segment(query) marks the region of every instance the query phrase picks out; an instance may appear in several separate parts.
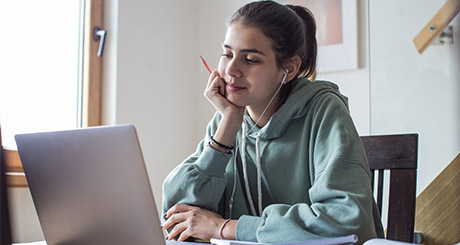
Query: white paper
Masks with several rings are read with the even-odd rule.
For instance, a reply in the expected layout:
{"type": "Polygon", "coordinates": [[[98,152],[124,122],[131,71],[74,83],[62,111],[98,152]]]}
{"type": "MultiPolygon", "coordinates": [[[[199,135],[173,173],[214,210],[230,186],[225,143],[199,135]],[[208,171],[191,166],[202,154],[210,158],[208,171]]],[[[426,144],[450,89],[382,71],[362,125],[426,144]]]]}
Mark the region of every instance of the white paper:
{"type": "Polygon", "coordinates": [[[47,245],[46,241],[37,241],[37,242],[21,243],[12,243],[12,245],[47,245]]]}
{"type": "Polygon", "coordinates": [[[347,236],[337,237],[320,239],[314,240],[309,240],[297,242],[274,243],[266,243],[248,242],[244,241],[226,240],[215,239],[213,238],[211,239],[211,243],[217,245],[325,245],[346,244],[350,244],[355,243],[358,241],[358,237],[355,235],[349,235],[347,236]]]}
{"type": "Polygon", "coordinates": [[[413,243],[409,243],[397,241],[389,240],[378,238],[374,239],[372,239],[365,242],[363,245],[408,245],[413,243]]]}

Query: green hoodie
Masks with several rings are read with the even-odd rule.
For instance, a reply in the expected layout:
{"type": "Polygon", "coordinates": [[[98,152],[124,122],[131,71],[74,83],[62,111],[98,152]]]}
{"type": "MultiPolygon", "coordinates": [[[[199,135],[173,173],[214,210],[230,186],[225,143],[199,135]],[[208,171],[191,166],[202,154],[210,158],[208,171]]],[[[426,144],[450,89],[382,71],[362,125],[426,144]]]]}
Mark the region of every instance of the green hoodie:
{"type": "MultiPolygon", "coordinates": [[[[206,136],[199,144],[196,151],[170,173],[163,184],[163,211],[165,212],[175,204],[182,203],[198,206],[218,213],[225,218],[238,219],[236,234],[238,240],[265,242],[278,242],[297,241],[354,234],[358,235],[360,243],[375,237],[383,237],[383,231],[378,211],[375,204],[370,186],[370,174],[363,147],[348,111],[347,98],[340,94],[336,85],[325,81],[311,82],[305,79],[292,80],[293,88],[287,100],[272,116],[268,123],[262,128],[254,127],[241,145],[242,129],[238,132],[234,145],[238,147],[233,154],[225,154],[218,152],[207,146],[209,136],[214,135],[220,120],[220,114],[216,113],[207,128],[206,136]],[[263,210],[260,216],[260,204],[263,210]]],[[[251,129],[255,124],[246,114],[244,121],[247,129],[251,129]]]]}

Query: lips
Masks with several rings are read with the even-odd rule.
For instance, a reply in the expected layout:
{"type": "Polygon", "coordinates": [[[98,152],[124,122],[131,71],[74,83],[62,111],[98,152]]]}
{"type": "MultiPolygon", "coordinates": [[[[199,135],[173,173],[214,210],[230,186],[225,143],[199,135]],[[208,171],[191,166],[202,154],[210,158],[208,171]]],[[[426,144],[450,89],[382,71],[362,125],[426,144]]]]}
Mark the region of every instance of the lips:
{"type": "Polygon", "coordinates": [[[233,85],[234,84],[227,83],[226,88],[227,91],[230,92],[235,92],[245,89],[245,87],[241,87],[233,85]]]}

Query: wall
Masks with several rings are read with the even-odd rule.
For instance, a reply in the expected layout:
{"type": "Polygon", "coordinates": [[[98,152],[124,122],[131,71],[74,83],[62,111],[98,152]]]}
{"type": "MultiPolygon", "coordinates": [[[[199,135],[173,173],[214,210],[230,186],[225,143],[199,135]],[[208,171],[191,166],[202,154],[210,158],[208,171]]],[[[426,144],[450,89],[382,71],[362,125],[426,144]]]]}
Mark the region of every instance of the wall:
{"type": "Polygon", "coordinates": [[[162,182],[171,169],[188,155],[195,146],[196,138],[197,119],[193,112],[198,110],[196,91],[196,82],[199,70],[198,55],[198,1],[139,1],[119,0],[117,5],[108,5],[111,10],[106,17],[106,25],[113,30],[113,36],[109,40],[109,51],[104,61],[104,83],[107,88],[108,96],[104,104],[107,114],[104,114],[104,124],[134,124],[137,129],[152,187],[157,204],[157,209],[161,209],[161,188],[162,182]]]}
{"type": "Polygon", "coordinates": [[[412,40],[441,7],[445,1],[423,0],[411,0],[401,1],[393,0],[391,1],[370,1],[370,17],[371,109],[371,133],[376,134],[385,134],[414,132],[419,134],[419,154],[417,184],[417,194],[421,193],[425,188],[454,158],[460,151],[460,68],[460,14],[451,23],[454,28],[454,43],[447,45],[430,45],[422,55],[417,52],[412,40]]]}
{"type": "Polygon", "coordinates": [[[37,241],[44,240],[42,232],[32,199],[30,192],[28,188],[9,188],[8,193],[11,228],[13,242],[24,242],[37,241]]]}

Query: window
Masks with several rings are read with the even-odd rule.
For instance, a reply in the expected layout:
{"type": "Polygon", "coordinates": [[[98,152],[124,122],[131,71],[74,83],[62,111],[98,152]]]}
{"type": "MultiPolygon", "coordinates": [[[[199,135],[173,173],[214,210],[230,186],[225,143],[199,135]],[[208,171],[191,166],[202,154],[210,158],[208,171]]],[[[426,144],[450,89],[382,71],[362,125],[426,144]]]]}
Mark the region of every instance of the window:
{"type": "Polygon", "coordinates": [[[67,129],[85,126],[93,126],[100,125],[100,92],[102,59],[96,55],[99,42],[93,39],[93,28],[102,26],[103,0],[71,1],[50,0],[40,1],[29,0],[25,1],[12,1],[0,0],[0,31],[4,34],[0,42],[0,111],[0,120],[2,127],[3,144],[7,150],[5,154],[8,172],[15,172],[8,177],[8,183],[13,186],[27,186],[15,147],[14,135],[18,133],[67,129]]]}

